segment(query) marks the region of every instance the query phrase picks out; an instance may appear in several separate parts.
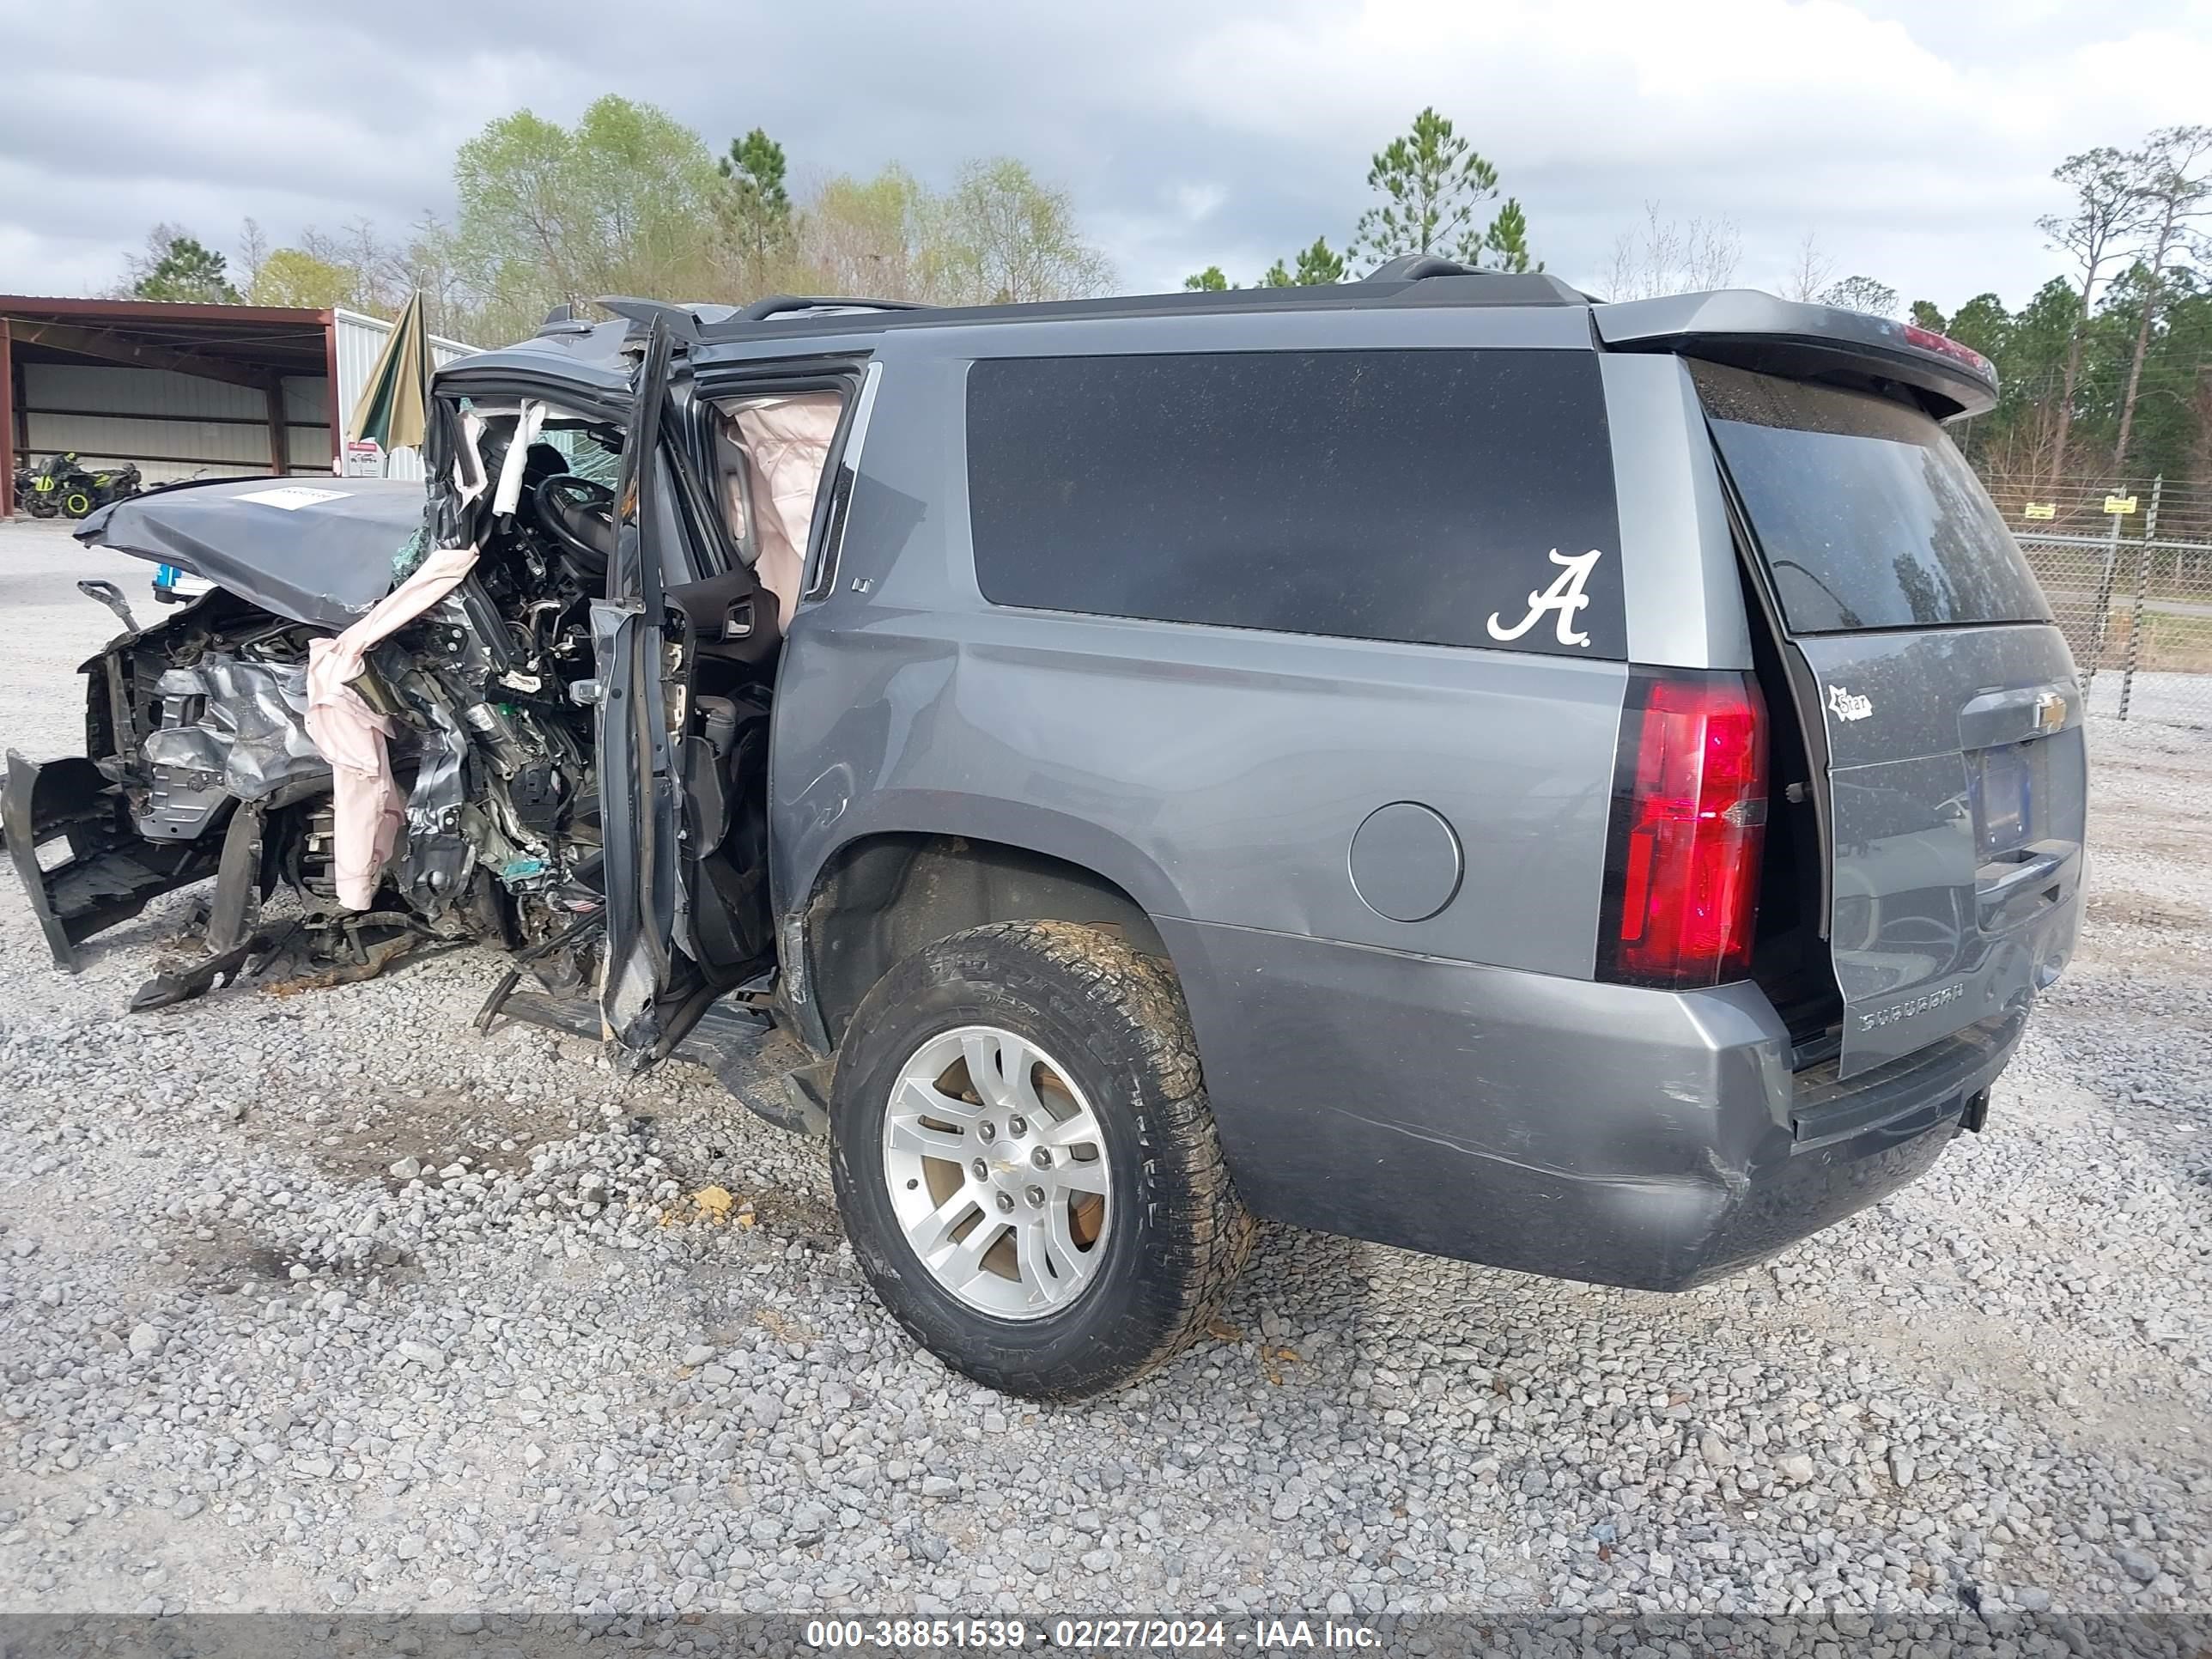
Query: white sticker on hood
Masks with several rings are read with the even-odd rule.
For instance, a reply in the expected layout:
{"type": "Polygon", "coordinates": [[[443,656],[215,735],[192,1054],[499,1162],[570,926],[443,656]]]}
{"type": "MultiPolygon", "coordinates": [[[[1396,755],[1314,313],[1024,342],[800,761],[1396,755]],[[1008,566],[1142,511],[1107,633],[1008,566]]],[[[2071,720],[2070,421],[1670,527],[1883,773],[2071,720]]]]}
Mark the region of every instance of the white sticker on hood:
{"type": "Polygon", "coordinates": [[[289,485],[240,494],[232,499],[261,503],[289,511],[347,496],[355,492],[297,485],[289,485]]]}

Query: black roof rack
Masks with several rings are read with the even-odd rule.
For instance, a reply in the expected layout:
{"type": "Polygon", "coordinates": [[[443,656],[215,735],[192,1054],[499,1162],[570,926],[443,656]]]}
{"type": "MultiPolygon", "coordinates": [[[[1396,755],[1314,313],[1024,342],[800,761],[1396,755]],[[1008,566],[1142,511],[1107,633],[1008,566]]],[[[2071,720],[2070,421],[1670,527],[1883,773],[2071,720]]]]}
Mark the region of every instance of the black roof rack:
{"type": "Polygon", "coordinates": [[[809,312],[850,313],[925,310],[932,308],[924,302],[869,298],[805,296],[781,294],[757,300],[737,312],[734,320],[754,322],[796,313],[809,312]]]}
{"type": "Polygon", "coordinates": [[[1434,254],[1419,253],[1402,255],[1384,263],[1359,281],[1364,283],[1415,281],[1449,276],[1501,276],[1510,274],[1458,262],[1434,254]]]}
{"type": "MultiPolygon", "coordinates": [[[[1357,308],[1588,306],[1596,302],[1553,274],[1483,270],[1433,255],[1408,255],[1390,261],[1360,279],[1337,283],[1109,296],[1092,299],[939,307],[908,301],[853,296],[772,295],[738,307],[708,302],[679,303],[629,296],[604,296],[594,302],[626,323],[631,347],[656,318],[665,325],[674,342],[684,349],[757,338],[771,325],[779,332],[848,336],[913,327],[990,325],[1027,322],[1127,319],[1166,316],[1357,308]]],[[[578,317],[574,305],[555,306],[538,331],[539,338],[587,335],[599,326],[578,317]]]]}
{"type": "Polygon", "coordinates": [[[628,296],[596,296],[593,303],[632,324],[648,327],[656,318],[665,323],[672,339],[696,344],[701,338],[702,322],[696,307],[684,304],[628,296]]]}
{"type": "Polygon", "coordinates": [[[795,318],[778,327],[831,336],[921,327],[963,326],[1051,321],[1103,320],[1176,315],[1405,307],[1565,307],[1592,304],[1591,299],[1551,274],[1480,270],[1423,255],[1413,276],[1386,275],[1387,267],[1360,280],[1334,284],[1125,295],[1082,300],[939,307],[884,301],[809,300],[780,296],[735,312],[705,307],[684,314],[698,326],[698,339],[708,344],[759,337],[764,322],[778,318],[795,318]],[[748,314],[769,307],[764,317],[748,314]],[[811,311],[801,323],[793,315],[811,311]]]}
{"type": "Polygon", "coordinates": [[[588,333],[594,325],[576,315],[576,308],[572,303],[562,302],[550,308],[537,332],[538,337],[588,333]]]}
{"type": "MultiPolygon", "coordinates": [[[[699,344],[710,331],[718,337],[727,337],[732,328],[806,313],[828,317],[930,309],[922,302],[857,297],[779,295],[762,298],[741,307],[708,302],[681,303],[623,295],[599,296],[592,302],[633,325],[631,337],[659,319],[674,340],[687,344],[699,344]]],[[[593,325],[578,317],[574,304],[563,303],[553,307],[538,331],[539,337],[589,332],[593,325]]]]}

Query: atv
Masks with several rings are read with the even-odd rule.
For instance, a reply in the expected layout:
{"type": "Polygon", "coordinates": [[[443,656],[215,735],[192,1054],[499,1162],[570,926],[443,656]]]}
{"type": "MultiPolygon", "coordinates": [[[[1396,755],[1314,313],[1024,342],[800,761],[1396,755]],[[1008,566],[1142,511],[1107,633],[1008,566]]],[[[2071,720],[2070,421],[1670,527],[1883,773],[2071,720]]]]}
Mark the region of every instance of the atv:
{"type": "Polygon", "coordinates": [[[99,507],[139,495],[143,489],[138,466],[127,463],[119,468],[95,471],[84,467],[75,452],[63,452],[50,458],[43,465],[27,471],[19,471],[15,483],[19,504],[33,517],[46,518],[60,515],[74,520],[85,519],[99,507]]]}

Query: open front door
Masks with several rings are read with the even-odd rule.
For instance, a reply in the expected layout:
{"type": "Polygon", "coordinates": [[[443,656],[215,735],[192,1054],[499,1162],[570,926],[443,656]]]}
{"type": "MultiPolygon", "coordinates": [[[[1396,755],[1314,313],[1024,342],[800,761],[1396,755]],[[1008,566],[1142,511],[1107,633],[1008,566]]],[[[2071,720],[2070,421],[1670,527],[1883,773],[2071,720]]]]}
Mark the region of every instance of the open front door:
{"type": "Polygon", "coordinates": [[[679,791],[672,728],[672,681],[681,696],[681,630],[669,627],[663,587],[664,539],[672,520],[654,495],[667,486],[659,453],[672,344],[664,322],[654,319],[639,368],[615,502],[617,546],[608,568],[606,596],[590,606],[598,687],[597,740],[605,852],[605,945],[599,989],[603,1034],[641,1055],[653,1050],[662,1035],[656,1000],[672,981],[677,926],[679,791]]]}

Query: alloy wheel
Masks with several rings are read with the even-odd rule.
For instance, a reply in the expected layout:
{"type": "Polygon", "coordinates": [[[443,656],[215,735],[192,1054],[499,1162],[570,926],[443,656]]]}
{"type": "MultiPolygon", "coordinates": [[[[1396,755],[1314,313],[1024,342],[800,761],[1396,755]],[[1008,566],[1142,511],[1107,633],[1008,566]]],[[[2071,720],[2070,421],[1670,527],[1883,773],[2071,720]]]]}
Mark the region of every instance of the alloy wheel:
{"type": "Polygon", "coordinates": [[[1036,1044],[1000,1026],[971,1024],[934,1036],[915,1050],[898,1073],[883,1123],[883,1170],[892,1206],[908,1244],[940,1286],[970,1308],[1005,1319],[1032,1320],[1063,1310],[1093,1282],[1113,1217],[1109,1153],[1099,1120],[1066,1068],[1036,1044]]]}

